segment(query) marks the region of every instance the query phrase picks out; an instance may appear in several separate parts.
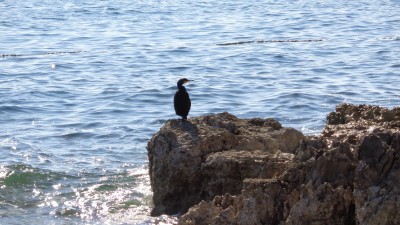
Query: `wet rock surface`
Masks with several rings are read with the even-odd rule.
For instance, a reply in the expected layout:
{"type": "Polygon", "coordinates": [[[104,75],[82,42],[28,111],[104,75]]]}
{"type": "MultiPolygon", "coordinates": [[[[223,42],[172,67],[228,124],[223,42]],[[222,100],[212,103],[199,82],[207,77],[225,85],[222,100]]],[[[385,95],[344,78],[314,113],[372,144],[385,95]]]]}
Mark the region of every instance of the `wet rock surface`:
{"type": "Polygon", "coordinates": [[[388,109],[375,106],[342,104],[336,107],[336,111],[328,114],[326,127],[320,135],[306,136],[294,129],[282,127],[279,122],[272,119],[239,119],[227,113],[190,118],[188,122],[177,120],[169,120],[149,142],[148,147],[151,183],[154,194],[153,198],[154,204],[153,215],[168,214],[183,214],[179,219],[179,224],[373,224],[400,224],[399,208],[400,162],[398,158],[400,149],[400,108],[388,109]]]}

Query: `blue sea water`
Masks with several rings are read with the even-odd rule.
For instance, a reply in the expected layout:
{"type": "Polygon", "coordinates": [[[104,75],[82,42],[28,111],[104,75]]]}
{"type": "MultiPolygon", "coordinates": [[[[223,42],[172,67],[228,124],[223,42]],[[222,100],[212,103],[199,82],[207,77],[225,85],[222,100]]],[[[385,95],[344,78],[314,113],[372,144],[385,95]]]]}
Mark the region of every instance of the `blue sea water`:
{"type": "Polygon", "coordinates": [[[166,120],[175,118],[172,102],[177,80],[184,77],[196,80],[187,86],[192,100],[192,109],[188,117],[227,111],[242,118],[267,117],[275,118],[285,126],[293,127],[307,134],[319,133],[324,126],[326,115],[341,103],[374,104],[387,107],[400,106],[400,0],[368,0],[352,1],[334,0],[247,1],[205,0],[200,1],[178,0],[87,0],[28,0],[22,1],[0,0],[0,224],[162,224],[173,222],[171,218],[150,218],[151,190],[149,182],[146,143],[166,120]],[[227,45],[220,44],[258,40],[263,42],[227,45]]]}

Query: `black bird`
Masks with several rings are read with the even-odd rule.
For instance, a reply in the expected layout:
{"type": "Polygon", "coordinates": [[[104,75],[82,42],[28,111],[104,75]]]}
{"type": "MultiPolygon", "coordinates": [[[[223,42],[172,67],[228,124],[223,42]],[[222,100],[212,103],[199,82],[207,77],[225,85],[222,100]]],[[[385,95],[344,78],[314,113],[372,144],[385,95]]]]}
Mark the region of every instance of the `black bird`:
{"type": "Polygon", "coordinates": [[[174,99],[174,108],[177,115],[182,116],[182,120],[187,120],[187,116],[190,110],[191,106],[191,101],[189,95],[186,90],[186,88],[182,85],[190,81],[189,79],[183,78],[184,79],[180,79],[177,83],[178,90],[175,94],[174,99]]]}

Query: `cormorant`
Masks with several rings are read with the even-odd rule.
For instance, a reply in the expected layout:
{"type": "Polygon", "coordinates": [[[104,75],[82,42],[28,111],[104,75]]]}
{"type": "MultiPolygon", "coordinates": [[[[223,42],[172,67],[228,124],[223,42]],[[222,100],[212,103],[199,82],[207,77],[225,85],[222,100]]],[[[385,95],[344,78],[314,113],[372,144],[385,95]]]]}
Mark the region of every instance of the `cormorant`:
{"type": "Polygon", "coordinates": [[[177,83],[178,90],[175,94],[174,99],[174,108],[177,115],[182,116],[182,120],[187,120],[187,116],[190,110],[191,106],[191,101],[189,95],[186,90],[186,88],[182,85],[190,81],[189,79],[183,78],[184,79],[180,79],[177,83]]]}

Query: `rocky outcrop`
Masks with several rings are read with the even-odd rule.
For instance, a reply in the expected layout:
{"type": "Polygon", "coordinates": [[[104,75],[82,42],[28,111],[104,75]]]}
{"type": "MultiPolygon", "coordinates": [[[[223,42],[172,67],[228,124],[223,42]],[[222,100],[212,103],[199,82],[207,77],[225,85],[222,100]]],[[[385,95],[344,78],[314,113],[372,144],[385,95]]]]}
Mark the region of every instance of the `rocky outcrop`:
{"type": "Polygon", "coordinates": [[[400,147],[400,109],[396,108],[391,110],[374,106],[345,104],[337,107],[335,112],[330,113],[327,118],[327,124],[321,135],[307,136],[292,128],[283,128],[277,121],[270,119],[239,119],[227,113],[192,118],[187,122],[176,120],[169,120],[150,141],[148,145],[151,183],[154,193],[153,199],[154,203],[153,215],[184,213],[179,219],[179,224],[350,224],[400,224],[399,208],[400,204],[400,162],[398,158],[400,147]]]}
{"type": "Polygon", "coordinates": [[[244,120],[227,113],[192,118],[188,121],[176,120],[169,120],[151,140],[148,144],[148,154],[150,166],[150,178],[153,191],[154,208],[151,215],[184,213],[192,206],[203,200],[211,200],[215,196],[227,193],[234,194],[239,194],[243,186],[243,178],[271,178],[283,172],[289,165],[293,158],[293,154],[304,136],[301,132],[291,128],[283,128],[277,121],[270,119],[254,119],[244,120]]]}

